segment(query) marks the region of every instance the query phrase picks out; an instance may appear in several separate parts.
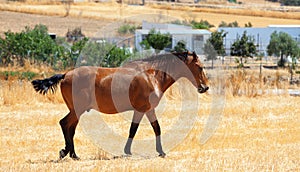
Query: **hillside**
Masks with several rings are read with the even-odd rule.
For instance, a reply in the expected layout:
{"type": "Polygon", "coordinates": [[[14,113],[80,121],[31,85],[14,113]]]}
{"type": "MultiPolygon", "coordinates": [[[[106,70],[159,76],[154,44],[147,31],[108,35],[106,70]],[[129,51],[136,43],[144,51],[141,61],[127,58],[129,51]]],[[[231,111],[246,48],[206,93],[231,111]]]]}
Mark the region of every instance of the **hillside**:
{"type": "Polygon", "coordinates": [[[300,12],[283,12],[254,10],[214,9],[187,7],[181,6],[159,5],[136,6],[122,5],[111,3],[83,3],[71,5],[69,16],[65,17],[66,11],[66,6],[61,4],[43,5],[30,4],[8,3],[0,3],[0,34],[3,35],[3,33],[9,30],[14,31],[12,32],[21,31],[26,26],[33,26],[40,23],[47,25],[50,32],[54,32],[62,36],[66,33],[68,29],[72,29],[76,27],[81,27],[85,34],[90,37],[93,36],[99,32],[103,26],[118,20],[140,22],[143,20],[158,21],[162,18],[171,21],[176,19],[187,20],[207,20],[211,23],[217,26],[223,21],[230,22],[237,21],[241,26],[250,21],[254,27],[265,27],[271,24],[300,24],[300,12]]]}

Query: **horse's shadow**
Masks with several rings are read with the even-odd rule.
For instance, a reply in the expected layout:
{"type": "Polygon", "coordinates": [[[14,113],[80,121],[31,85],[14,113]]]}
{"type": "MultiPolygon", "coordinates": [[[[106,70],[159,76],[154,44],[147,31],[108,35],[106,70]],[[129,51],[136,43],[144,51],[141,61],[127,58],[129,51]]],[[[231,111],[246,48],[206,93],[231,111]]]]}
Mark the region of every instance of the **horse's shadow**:
{"type": "Polygon", "coordinates": [[[73,159],[68,157],[61,159],[59,158],[55,160],[51,159],[41,160],[42,159],[35,160],[29,159],[25,161],[26,163],[31,164],[37,164],[54,163],[65,163],[75,161],[105,161],[109,160],[126,159],[130,159],[134,160],[143,159],[148,159],[155,158],[155,157],[139,155],[133,155],[135,156],[129,155],[120,155],[118,156],[114,156],[110,157],[104,156],[98,156],[87,158],[85,158],[77,160],[73,160],[73,159]]]}

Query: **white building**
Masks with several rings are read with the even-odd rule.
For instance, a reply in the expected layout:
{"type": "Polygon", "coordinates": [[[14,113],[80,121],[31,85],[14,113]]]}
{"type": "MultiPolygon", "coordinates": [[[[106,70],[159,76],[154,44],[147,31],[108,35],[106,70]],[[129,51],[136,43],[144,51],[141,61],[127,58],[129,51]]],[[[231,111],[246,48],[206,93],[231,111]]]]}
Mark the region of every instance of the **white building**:
{"type": "Polygon", "coordinates": [[[270,37],[273,32],[277,31],[277,33],[282,32],[284,32],[288,34],[300,44],[300,25],[269,25],[268,27],[264,28],[219,28],[218,31],[224,30],[227,34],[225,38],[224,39],[224,43],[226,51],[226,54],[229,55],[230,53],[230,48],[232,44],[236,41],[237,37],[241,37],[244,31],[246,31],[248,35],[253,37],[257,46],[257,51],[258,49],[259,53],[263,53],[267,56],[267,47],[270,41],[270,37]]]}
{"type": "Polygon", "coordinates": [[[186,48],[191,51],[195,51],[199,55],[203,54],[203,48],[206,41],[210,36],[211,32],[207,30],[193,29],[189,26],[178,25],[172,24],[168,24],[150,23],[143,21],[142,25],[142,29],[136,30],[135,33],[135,44],[136,48],[138,51],[142,51],[143,49],[141,45],[140,44],[152,28],[153,29],[154,29],[162,34],[170,34],[171,36],[171,42],[172,42],[170,46],[165,49],[168,50],[172,49],[176,46],[179,41],[184,41],[186,44],[186,48]]]}

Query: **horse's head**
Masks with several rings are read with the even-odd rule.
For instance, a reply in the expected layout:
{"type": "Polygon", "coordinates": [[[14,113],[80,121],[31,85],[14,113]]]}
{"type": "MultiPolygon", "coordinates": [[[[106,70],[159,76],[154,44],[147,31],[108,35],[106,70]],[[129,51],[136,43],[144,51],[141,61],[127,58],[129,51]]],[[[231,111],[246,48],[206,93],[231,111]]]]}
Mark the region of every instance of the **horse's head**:
{"type": "Polygon", "coordinates": [[[180,53],[176,54],[187,66],[191,72],[193,76],[193,78],[189,77],[187,77],[193,84],[198,90],[199,93],[204,93],[210,88],[206,85],[208,84],[208,79],[205,73],[203,64],[200,61],[196,53],[194,51],[193,53],[189,52],[185,52],[181,54],[180,53]]]}

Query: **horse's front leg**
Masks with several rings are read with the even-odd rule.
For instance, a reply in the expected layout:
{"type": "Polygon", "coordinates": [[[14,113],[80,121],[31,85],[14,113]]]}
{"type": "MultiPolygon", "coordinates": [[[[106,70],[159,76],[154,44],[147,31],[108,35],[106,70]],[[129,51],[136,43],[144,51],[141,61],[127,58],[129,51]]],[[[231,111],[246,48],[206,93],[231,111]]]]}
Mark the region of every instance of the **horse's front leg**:
{"type": "Polygon", "coordinates": [[[136,111],[134,111],[134,113],[132,121],[129,132],[129,136],[124,149],[125,154],[130,155],[131,155],[131,148],[132,142],[137,130],[141,120],[142,119],[144,114],[136,111]]]}
{"type": "Polygon", "coordinates": [[[162,148],[161,141],[161,131],[160,126],[157,120],[156,113],[155,115],[155,111],[154,109],[146,113],[146,115],[149,121],[150,122],[155,134],[156,138],[156,150],[159,154],[160,157],[165,157],[166,154],[164,152],[162,148]]]}

